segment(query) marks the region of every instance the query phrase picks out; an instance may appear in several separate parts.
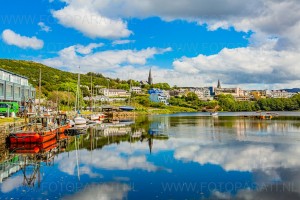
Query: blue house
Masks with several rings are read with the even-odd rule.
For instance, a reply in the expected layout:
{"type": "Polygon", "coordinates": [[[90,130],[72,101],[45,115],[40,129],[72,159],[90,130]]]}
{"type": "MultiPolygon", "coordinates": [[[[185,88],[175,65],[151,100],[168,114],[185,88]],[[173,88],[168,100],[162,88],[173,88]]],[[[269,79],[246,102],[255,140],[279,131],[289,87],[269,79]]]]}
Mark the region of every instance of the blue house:
{"type": "Polygon", "coordinates": [[[148,91],[149,95],[150,93],[150,100],[151,102],[160,103],[164,103],[165,105],[169,105],[169,101],[168,103],[169,98],[168,95],[166,95],[163,91],[159,89],[154,88],[149,90],[148,91]]]}

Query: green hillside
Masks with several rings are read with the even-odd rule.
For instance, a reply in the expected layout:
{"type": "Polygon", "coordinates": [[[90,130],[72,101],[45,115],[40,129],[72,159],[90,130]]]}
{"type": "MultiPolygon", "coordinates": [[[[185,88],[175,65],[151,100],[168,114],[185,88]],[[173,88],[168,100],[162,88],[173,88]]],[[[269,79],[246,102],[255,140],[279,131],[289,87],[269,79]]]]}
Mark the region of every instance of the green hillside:
{"type": "MultiPolygon", "coordinates": [[[[77,81],[78,74],[64,71],[46,66],[42,64],[30,61],[0,59],[0,68],[28,77],[30,82],[34,87],[38,86],[39,73],[39,69],[43,70],[42,71],[42,92],[47,98],[51,91],[65,91],[69,90],[74,93],[76,89],[77,81]]],[[[108,83],[110,88],[124,89],[129,90],[129,85],[130,81],[122,81],[118,79],[110,79],[105,77],[101,74],[91,73],[81,74],[81,85],[91,86],[91,74],[93,77],[93,86],[99,85],[100,86],[107,87],[108,83]]],[[[138,82],[132,81],[132,85],[138,85],[138,82]]],[[[84,95],[88,95],[88,90],[83,91],[84,95]]]]}

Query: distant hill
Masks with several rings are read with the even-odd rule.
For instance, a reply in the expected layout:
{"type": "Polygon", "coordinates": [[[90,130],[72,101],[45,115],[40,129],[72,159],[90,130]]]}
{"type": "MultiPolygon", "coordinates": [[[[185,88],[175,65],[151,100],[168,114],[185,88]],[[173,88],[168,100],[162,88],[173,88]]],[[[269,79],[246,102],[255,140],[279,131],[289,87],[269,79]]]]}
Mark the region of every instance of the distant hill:
{"type": "Polygon", "coordinates": [[[300,92],[300,88],[295,88],[291,89],[282,89],[286,91],[288,91],[286,92],[296,93],[300,92]]]}
{"type": "MultiPolygon", "coordinates": [[[[50,92],[58,90],[63,91],[67,91],[69,87],[71,92],[75,92],[77,83],[78,74],[64,71],[54,68],[38,63],[30,61],[16,60],[0,59],[0,68],[25,76],[29,78],[29,83],[31,83],[34,87],[38,87],[39,73],[39,69],[43,70],[42,71],[42,93],[46,96],[50,92]]],[[[93,85],[99,85],[107,88],[108,82],[108,78],[109,80],[109,88],[125,89],[129,90],[129,85],[130,81],[122,81],[118,79],[111,79],[103,76],[102,74],[96,73],[90,73],[86,74],[81,74],[81,85],[90,86],[91,82],[91,75],[93,75],[93,85]]],[[[134,86],[139,83],[133,81],[134,86]]],[[[89,91],[85,91],[86,94],[89,91]]]]}

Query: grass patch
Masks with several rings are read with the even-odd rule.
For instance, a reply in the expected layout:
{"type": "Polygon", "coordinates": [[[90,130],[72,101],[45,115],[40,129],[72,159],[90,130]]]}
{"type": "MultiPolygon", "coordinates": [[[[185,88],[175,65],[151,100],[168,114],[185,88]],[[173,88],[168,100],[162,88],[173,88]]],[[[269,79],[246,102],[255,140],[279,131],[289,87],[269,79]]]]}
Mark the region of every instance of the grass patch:
{"type": "Polygon", "coordinates": [[[8,123],[21,122],[22,122],[25,120],[21,118],[13,118],[9,117],[11,118],[0,118],[0,125],[4,125],[8,123]]]}

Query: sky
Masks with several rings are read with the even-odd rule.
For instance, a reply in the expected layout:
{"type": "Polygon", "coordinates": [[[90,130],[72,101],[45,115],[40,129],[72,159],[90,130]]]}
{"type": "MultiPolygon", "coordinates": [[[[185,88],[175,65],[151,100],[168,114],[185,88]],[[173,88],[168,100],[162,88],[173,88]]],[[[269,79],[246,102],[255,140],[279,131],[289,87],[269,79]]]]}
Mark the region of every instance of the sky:
{"type": "Polygon", "coordinates": [[[246,89],[276,89],[300,87],[300,69],[298,65],[300,61],[300,5],[298,0],[246,0],[136,0],[28,0],[2,0],[0,11],[0,57],[9,59],[30,60],[67,71],[84,73],[91,72],[101,73],[108,77],[124,79],[147,80],[148,72],[151,67],[154,82],[166,82],[171,85],[200,87],[205,86],[216,86],[219,78],[223,87],[240,87],[246,89]]]}

